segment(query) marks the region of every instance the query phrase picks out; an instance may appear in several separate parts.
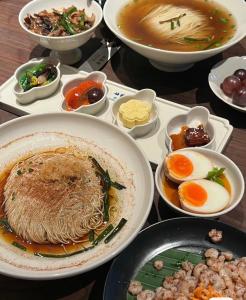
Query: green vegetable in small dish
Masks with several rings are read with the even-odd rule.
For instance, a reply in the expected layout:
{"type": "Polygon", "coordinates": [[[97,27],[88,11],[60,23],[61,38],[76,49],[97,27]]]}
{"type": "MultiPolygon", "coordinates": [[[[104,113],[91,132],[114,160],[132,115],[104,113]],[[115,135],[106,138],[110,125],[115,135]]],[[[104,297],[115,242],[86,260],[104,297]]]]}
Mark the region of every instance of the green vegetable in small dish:
{"type": "Polygon", "coordinates": [[[57,76],[57,70],[55,66],[51,64],[41,63],[35,66],[28,69],[22,73],[18,81],[21,88],[23,92],[25,92],[35,87],[43,86],[48,84],[55,80],[57,76]]]}

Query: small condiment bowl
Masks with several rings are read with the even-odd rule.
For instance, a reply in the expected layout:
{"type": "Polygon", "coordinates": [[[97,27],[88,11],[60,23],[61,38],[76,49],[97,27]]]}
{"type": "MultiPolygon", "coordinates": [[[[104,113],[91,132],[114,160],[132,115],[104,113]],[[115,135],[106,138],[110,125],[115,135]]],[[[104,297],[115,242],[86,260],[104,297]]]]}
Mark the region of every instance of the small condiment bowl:
{"type": "Polygon", "coordinates": [[[40,99],[44,99],[48,97],[54,93],[58,88],[60,81],[60,63],[57,59],[51,58],[47,58],[37,59],[33,59],[27,63],[24,64],[17,68],[14,74],[14,75],[16,79],[16,83],[13,89],[13,93],[15,94],[17,101],[21,104],[28,104],[36,100],[40,99]],[[40,63],[47,63],[52,64],[56,67],[57,71],[57,76],[53,81],[46,85],[37,87],[33,87],[33,88],[27,91],[22,91],[21,87],[19,85],[18,81],[22,73],[26,71],[28,69],[40,63]]]}
{"type": "Polygon", "coordinates": [[[220,99],[228,105],[229,105],[233,108],[238,110],[242,112],[246,112],[246,107],[242,107],[233,103],[232,99],[233,98],[228,96],[222,91],[221,86],[221,85],[225,78],[231,75],[238,69],[246,69],[246,56],[241,56],[243,57],[231,57],[222,61],[218,62],[217,64],[213,66],[209,74],[208,79],[209,85],[214,94],[220,99]]]}
{"type": "Polygon", "coordinates": [[[158,165],[156,170],[155,177],[155,183],[158,191],[163,200],[173,209],[177,212],[182,214],[196,217],[211,218],[215,218],[225,214],[229,212],[235,208],[240,202],[244,194],[245,186],[244,178],[239,168],[235,164],[234,162],[224,155],[213,150],[204,148],[188,148],[177,150],[180,151],[184,151],[188,149],[195,152],[202,154],[209,158],[212,163],[214,167],[225,168],[224,173],[230,184],[231,192],[231,196],[230,203],[222,210],[215,213],[208,214],[196,213],[185,210],[177,206],[170,201],[167,197],[164,191],[163,187],[163,183],[165,172],[164,160],[158,165]]]}
{"type": "Polygon", "coordinates": [[[98,113],[102,110],[105,105],[107,99],[108,89],[106,85],[107,76],[103,72],[97,71],[93,71],[95,72],[91,72],[88,76],[74,79],[70,81],[69,81],[63,86],[62,91],[63,101],[62,99],[61,110],[64,111],[68,111],[66,108],[66,104],[65,97],[68,91],[73,88],[76,87],[83,82],[89,80],[91,80],[102,84],[103,96],[100,100],[92,104],[86,105],[82,105],[76,109],[72,110],[74,112],[84,113],[87,114],[94,115],[98,113]]]}
{"type": "Polygon", "coordinates": [[[156,123],[158,119],[158,112],[156,104],[155,105],[156,93],[151,89],[142,89],[136,93],[131,95],[121,97],[113,103],[112,107],[112,111],[113,123],[119,126],[122,130],[126,132],[130,135],[135,138],[143,136],[149,133],[156,125],[156,123]],[[150,115],[150,120],[145,124],[141,125],[137,125],[133,127],[130,129],[125,127],[119,117],[119,111],[120,105],[132,99],[145,101],[151,104],[152,109],[150,115]]]}
{"type": "Polygon", "coordinates": [[[200,126],[198,125],[203,125],[210,138],[210,142],[205,145],[201,146],[197,146],[200,148],[208,148],[212,149],[214,147],[215,133],[214,127],[209,119],[210,115],[209,111],[204,107],[202,106],[196,106],[188,111],[186,114],[181,114],[176,116],[169,121],[166,127],[165,132],[166,143],[168,148],[169,152],[173,152],[172,144],[172,140],[170,136],[173,134],[178,134],[181,130],[182,126],[195,127],[200,126]]]}

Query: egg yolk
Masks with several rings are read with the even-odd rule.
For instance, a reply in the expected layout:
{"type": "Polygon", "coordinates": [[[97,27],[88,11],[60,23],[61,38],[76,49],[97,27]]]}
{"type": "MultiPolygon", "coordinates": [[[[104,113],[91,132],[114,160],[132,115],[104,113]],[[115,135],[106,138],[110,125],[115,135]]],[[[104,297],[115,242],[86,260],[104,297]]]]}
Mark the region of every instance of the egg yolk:
{"type": "Polygon", "coordinates": [[[167,164],[168,169],[174,173],[176,175],[182,178],[189,176],[192,173],[193,169],[193,165],[190,159],[185,156],[181,154],[176,154],[169,157],[167,164]]]}
{"type": "Polygon", "coordinates": [[[207,199],[207,193],[205,189],[201,186],[195,183],[189,183],[184,186],[182,191],[182,195],[185,201],[188,202],[194,206],[203,206],[207,199]]]}

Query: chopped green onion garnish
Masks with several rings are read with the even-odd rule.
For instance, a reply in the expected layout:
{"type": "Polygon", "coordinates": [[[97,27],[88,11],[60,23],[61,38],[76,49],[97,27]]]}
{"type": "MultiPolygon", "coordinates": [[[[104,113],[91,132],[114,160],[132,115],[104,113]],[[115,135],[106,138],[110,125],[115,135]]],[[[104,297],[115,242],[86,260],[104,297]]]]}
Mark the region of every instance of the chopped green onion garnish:
{"type": "Polygon", "coordinates": [[[209,171],[207,176],[206,179],[213,181],[223,186],[224,186],[224,184],[221,178],[222,175],[224,174],[225,168],[218,168],[214,167],[211,171],[209,171]]]}
{"type": "Polygon", "coordinates": [[[175,26],[174,21],[171,21],[171,30],[174,30],[175,28],[175,26]]]}
{"type": "Polygon", "coordinates": [[[96,245],[108,235],[113,229],[114,228],[112,224],[110,224],[103,232],[99,234],[97,238],[96,238],[93,243],[94,247],[96,245]]]}
{"type": "Polygon", "coordinates": [[[226,18],[219,18],[220,22],[226,24],[227,24],[229,20],[226,18]]]}
{"type": "Polygon", "coordinates": [[[188,37],[184,37],[184,40],[188,42],[199,42],[197,41],[201,42],[205,41],[203,42],[209,42],[211,39],[211,37],[199,38],[188,37]]]}
{"type": "Polygon", "coordinates": [[[121,230],[126,223],[127,221],[126,219],[122,218],[119,223],[114,229],[111,233],[104,241],[106,243],[110,242],[113,237],[121,230]]]}
{"type": "Polygon", "coordinates": [[[14,242],[13,240],[12,245],[18,248],[23,251],[26,251],[26,247],[25,247],[17,242],[15,240],[14,242]]]}
{"type": "Polygon", "coordinates": [[[6,230],[10,232],[14,232],[13,231],[8,222],[7,219],[0,219],[0,226],[4,228],[6,230]]]}
{"type": "Polygon", "coordinates": [[[88,238],[90,242],[93,242],[95,238],[95,234],[94,230],[90,230],[89,235],[88,233],[88,238]]]}

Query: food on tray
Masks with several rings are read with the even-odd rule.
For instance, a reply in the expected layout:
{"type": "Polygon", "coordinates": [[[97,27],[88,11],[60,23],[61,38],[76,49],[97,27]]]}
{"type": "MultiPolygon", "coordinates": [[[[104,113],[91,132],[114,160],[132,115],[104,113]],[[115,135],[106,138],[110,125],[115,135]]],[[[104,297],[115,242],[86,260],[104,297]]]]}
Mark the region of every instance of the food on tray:
{"type": "Polygon", "coordinates": [[[176,134],[171,134],[170,137],[172,141],[172,150],[176,150],[188,147],[192,147],[201,146],[208,144],[210,142],[210,138],[203,125],[202,124],[195,128],[194,128],[186,126],[186,125],[182,126],[180,132],[176,134]]]}
{"type": "Polygon", "coordinates": [[[24,21],[25,26],[34,33],[52,37],[57,37],[73,35],[83,32],[91,28],[95,21],[95,15],[88,16],[85,11],[85,9],[79,9],[74,6],[70,6],[72,7],[67,8],[47,10],[42,11],[33,15],[28,14],[25,18],[24,21]]]}
{"type": "Polygon", "coordinates": [[[232,102],[237,105],[244,107],[246,107],[246,70],[244,69],[239,69],[234,72],[234,74],[227,77],[224,80],[221,84],[221,88],[224,93],[228,96],[232,98],[232,102]]]}
{"type": "Polygon", "coordinates": [[[164,167],[165,175],[163,179],[163,191],[169,201],[178,207],[182,208],[187,211],[204,214],[214,213],[222,210],[229,204],[231,196],[231,189],[230,184],[227,178],[224,174],[224,168],[220,168],[214,167],[212,162],[203,154],[188,149],[181,151],[176,151],[171,153],[165,158],[164,167]]]}
{"type": "Polygon", "coordinates": [[[93,104],[97,102],[101,99],[103,98],[104,94],[103,87],[102,83],[90,80],[87,80],[82,82],[77,86],[72,88],[66,93],[65,98],[66,106],[66,110],[70,111],[78,108],[83,105],[88,105],[93,104]]]}
{"type": "Polygon", "coordinates": [[[208,233],[209,239],[210,237],[211,242],[216,243],[220,243],[222,241],[223,237],[223,232],[216,229],[211,229],[208,233]]]}
{"type": "Polygon", "coordinates": [[[221,185],[209,180],[205,179],[201,179],[199,180],[194,180],[183,183],[179,185],[178,190],[180,201],[182,208],[188,211],[202,213],[212,213],[220,211],[226,207],[229,203],[230,199],[230,195],[226,189],[221,185]],[[216,196],[216,201],[214,200],[216,196]]]}
{"type": "Polygon", "coordinates": [[[176,151],[169,154],[165,159],[165,173],[168,178],[173,181],[178,183],[191,180],[197,179],[201,179],[206,178],[207,174],[213,167],[211,161],[205,156],[199,153],[189,150],[183,151],[176,151]]]}
{"type": "MultiPolygon", "coordinates": [[[[221,252],[214,248],[208,248],[201,257],[198,253],[194,253],[179,251],[187,256],[178,257],[177,250],[168,253],[172,257],[166,257],[167,261],[167,268],[163,272],[163,277],[162,286],[157,287],[155,290],[144,290],[143,284],[144,285],[151,286],[155,285],[155,281],[149,282],[145,278],[142,285],[140,281],[132,280],[129,285],[128,292],[135,296],[137,300],[147,299],[150,300],[209,300],[215,297],[229,297],[234,300],[241,300],[246,299],[246,257],[243,257],[234,259],[233,254],[228,251],[221,252]],[[171,265],[171,262],[175,263],[178,259],[177,265],[171,265]],[[135,288],[133,291],[133,285],[135,288]]],[[[159,274],[154,273],[153,276],[158,276],[158,282],[159,280],[160,272],[159,274]]]]}
{"type": "Polygon", "coordinates": [[[45,152],[36,153],[22,158],[2,173],[0,188],[1,198],[0,223],[1,237],[19,249],[40,256],[61,258],[81,253],[98,245],[103,239],[106,244],[120,231],[127,221],[125,218],[120,219],[121,210],[119,194],[119,190],[127,188],[109,177],[115,172],[110,164],[103,161],[106,171],[97,160],[87,152],[81,152],[78,148],[69,147],[67,148],[59,148],[45,152]]]}
{"type": "Polygon", "coordinates": [[[19,80],[18,80],[20,88],[25,92],[33,88],[34,87],[44,86],[50,83],[56,79],[57,75],[57,70],[55,66],[51,64],[41,63],[39,64],[38,64],[33,67],[26,69],[20,76],[19,80]]]}
{"type": "Polygon", "coordinates": [[[118,18],[118,25],[121,31],[130,39],[134,41],[151,47],[174,51],[199,51],[219,47],[224,44],[234,36],[236,29],[236,22],[233,16],[227,9],[212,1],[197,0],[193,1],[175,0],[140,0],[136,1],[130,1],[120,12],[118,18]]]}
{"type": "Polygon", "coordinates": [[[120,105],[119,110],[119,115],[120,119],[125,127],[130,128],[132,128],[137,125],[143,125],[147,123],[150,119],[151,110],[152,110],[151,104],[150,104],[146,101],[134,99],[132,99],[120,105]]]}

